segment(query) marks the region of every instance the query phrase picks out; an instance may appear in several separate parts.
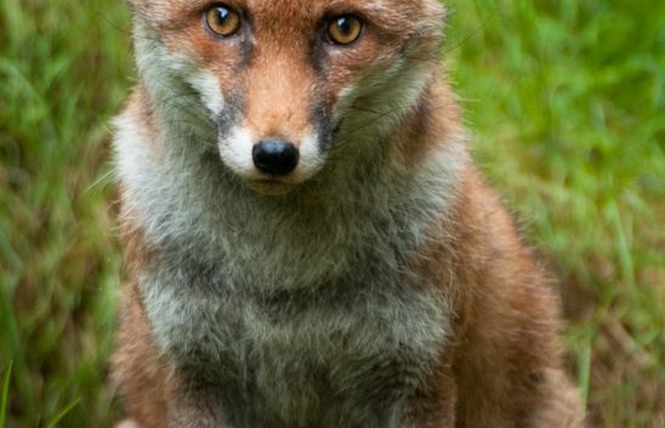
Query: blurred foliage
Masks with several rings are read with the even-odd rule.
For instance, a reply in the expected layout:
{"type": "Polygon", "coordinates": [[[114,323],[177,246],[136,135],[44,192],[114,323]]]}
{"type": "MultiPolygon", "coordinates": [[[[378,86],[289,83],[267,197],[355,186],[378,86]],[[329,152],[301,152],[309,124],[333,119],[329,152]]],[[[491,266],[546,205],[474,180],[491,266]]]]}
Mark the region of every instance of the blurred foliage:
{"type": "Polygon", "coordinates": [[[0,157],[0,370],[13,361],[12,381],[9,392],[7,426],[44,426],[54,421],[70,405],[74,406],[62,419],[62,426],[100,426],[109,413],[110,393],[105,387],[106,361],[111,345],[114,311],[113,289],[117,286],[120,259],[114,239],[115,222],[108,203],[113,200],[113,186],[108,183],[108,118],[121,104],[132,68],[132,60],[128,40],[128,15],[122,2],[100,1],[86,6],[70,1],[4,0],[0,5],[0,157]]]}
{"type": "Polygon", "coordinates": [[[494,183],[508,194],[511,205],[530,221],[526,229],[560,278],[570,323],[568,341],[582,389],[589,401],[592,420],[601,427],[665,426],[665,269],[665,107],[665,2],[620,0],[550,1],[515,2],[495,0],[453,1],[447,57],[475,134],[475,153],[494,183]]]}
{"type": "MultiPolygon", "coordinates": [[[[665,2],[646,0],[536,0],[528,2],[502,0],[447,1],[451,11],[444,57],[467,113],[466,119],[475,133],[473,154],[522,219],[526,219],[525,232],[560,279],[570,322],[567,337],[570,364],[589,403],[592,420],[597,426],[618,427],[665,426],[665,220],[665,2]]],[[[126,3],[105,0],[83,5],[66,0],[4,0],[0,5],[0,348],[0,371],[7,374],[12,361],[6,418],[8,427],[46,426],[59,420],[61,426],[108,426],[115,417],[114,393],[106,384],[106,361],[112,345],[115,297],[122,264],[116,241],[114,185],[109,177],[108,123],[128,91],[133,70],[129,39],[130,25],[126,3]]]]}

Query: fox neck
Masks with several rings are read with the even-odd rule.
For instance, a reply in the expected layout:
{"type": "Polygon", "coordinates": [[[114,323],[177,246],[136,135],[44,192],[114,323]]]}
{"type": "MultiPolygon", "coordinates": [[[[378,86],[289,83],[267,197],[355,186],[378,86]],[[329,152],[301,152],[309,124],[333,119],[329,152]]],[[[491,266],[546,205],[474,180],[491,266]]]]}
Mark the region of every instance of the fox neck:
{"type": "Polygon", "coordinates": [[[358,265],[366,269],[372,264],[382,271],[399,271],[402,257],[423,243],[431,232],[430,225],[439,222],[455,201],[458,175],[465,162],[462,133],[450,128],[443,136],[438,129],[425,129],[421,127],[447,127],[446,123],[435,118],[433,106],[446,102],[436,100],[443,92],[437,81],[428,88],[427,104],[417,105],[396,123],[391,136],[383,140],[362,139],[337,141],[322,172],[285,196],[270,197],[254,193],[225,168],[214,149],[177,122],[165,120],[162,113],[145,105],[143,109],[151,112],[138,127],[128,115],[119,121],[118,156],[124,184],[124,200],[129,223],[142,230],[148,245],[164,255],[165,263],[179,262],[178,258],[185,257],[210,266],[223,266],[228,287],[250,287],[258,291],[301,288],[312,289],[317,285],[350,275],[358,265]],[[150,126],[162,144],[144,141],[142,145],[152,146],[154,150],[134,157],[143,160],[132,168],[123,167],[138,150],[136,138],[146,140],[145,135],[133,135],[131,129],[150,126]],[[130,150],[123,141],[134,141],[130,150]]]}

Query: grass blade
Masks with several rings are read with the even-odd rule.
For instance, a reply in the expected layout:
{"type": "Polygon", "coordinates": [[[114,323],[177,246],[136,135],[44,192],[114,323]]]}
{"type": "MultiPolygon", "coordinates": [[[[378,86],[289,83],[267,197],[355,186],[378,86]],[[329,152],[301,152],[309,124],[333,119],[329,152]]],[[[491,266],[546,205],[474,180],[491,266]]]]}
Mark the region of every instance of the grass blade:
{"type": "Polygon", "coordinates": [[[52,428],[56,427],[60,420],[72,410],[81,400],[81,398],[77,398],[77,399],[71,402],[51,420],[47,426],[47,428],[52,428]]]}
{"type": "Polygon", "coordinates": [[[2,384],[2,392],[0,396],[0,427],[4,427],[6,419],[9,390],[11,374],[13,365],[13,361],[10,361],[3,377],[2,384]]]}

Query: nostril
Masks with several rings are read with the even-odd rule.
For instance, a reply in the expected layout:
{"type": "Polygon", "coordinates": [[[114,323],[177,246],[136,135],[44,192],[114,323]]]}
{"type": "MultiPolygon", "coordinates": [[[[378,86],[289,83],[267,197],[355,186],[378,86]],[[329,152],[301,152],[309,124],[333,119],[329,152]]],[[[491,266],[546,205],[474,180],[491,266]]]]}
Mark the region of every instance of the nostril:
{"type": "Polygon", "coordinates": [[[262,172],[272,175],[285,175],[295,170],[299,160],[299,152],[297,147],[293,144],[289,142],[280,140],[264,140],[254,145],[252,153],[254,165],[262,172]]]}

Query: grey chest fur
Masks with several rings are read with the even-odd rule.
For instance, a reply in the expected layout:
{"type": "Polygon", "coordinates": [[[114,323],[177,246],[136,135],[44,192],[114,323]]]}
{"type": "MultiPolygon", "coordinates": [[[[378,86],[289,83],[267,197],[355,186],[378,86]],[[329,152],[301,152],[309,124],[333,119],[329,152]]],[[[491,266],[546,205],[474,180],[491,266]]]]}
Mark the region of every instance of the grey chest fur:
{"type": "Polygon", "coordinates": [[[428,373],[436,362],[450,334],[450,312],[444,299],[412,279],[408,280],[396,273],[377,273],[371,269],[346,276],[312,290],[252,293],[246,284],[228,284],[228,274],[221,269],[207,268],[193,264],[188,269],[163,263],[141,282],[147,311],[159,344],[175,366],[205,386],[212,400],[219,402],[225,425],[241,427],[304,427],[308,426],[353,427],[398,427],[404,417],[407,398],[423,387],[428,373]]]}

